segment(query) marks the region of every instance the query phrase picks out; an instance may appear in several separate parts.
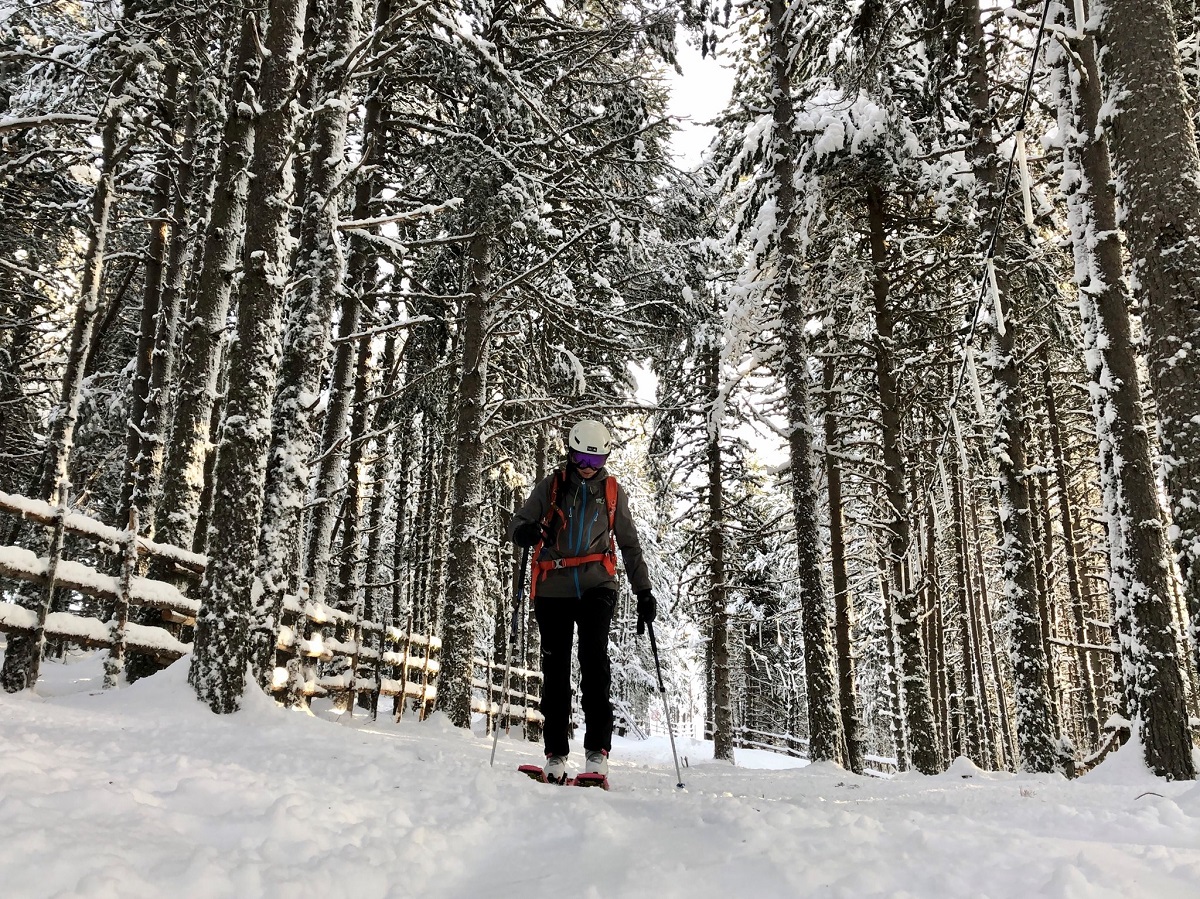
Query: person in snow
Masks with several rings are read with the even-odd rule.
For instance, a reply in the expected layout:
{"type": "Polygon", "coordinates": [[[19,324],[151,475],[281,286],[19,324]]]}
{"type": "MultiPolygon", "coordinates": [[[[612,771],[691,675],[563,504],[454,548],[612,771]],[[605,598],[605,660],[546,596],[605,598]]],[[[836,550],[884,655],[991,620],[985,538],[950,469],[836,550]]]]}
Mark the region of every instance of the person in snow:
{"type": "Polygon", "coordinates": [[[656,620],[656,604],[626,493],[604,467],[613,443],[608,429],[599,421],[581,420],[570,429],[566,463],[537,484],[511,523],[513,542],[532,550],[531,598],[541,637],[543,681],[542,711],[547,781],[566,782],[570,706],[570,654],[575,630],[578,626],[581,703],[585,719],[585,773],[607,776],[613,724],[610,696],[611,666],[608,654],[609,630],[617,598],[616,547],[620,548],[626,574],[637,597],[638,625],[656,620]]]}

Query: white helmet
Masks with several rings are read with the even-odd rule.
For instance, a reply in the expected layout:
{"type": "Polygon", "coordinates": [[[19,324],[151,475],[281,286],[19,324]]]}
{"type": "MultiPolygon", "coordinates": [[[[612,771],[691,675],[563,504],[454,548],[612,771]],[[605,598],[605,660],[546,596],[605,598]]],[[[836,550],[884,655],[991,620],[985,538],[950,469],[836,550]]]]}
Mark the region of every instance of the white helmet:
{"type": "Polygon", "coordinates": [[[606,455],[610,453],[612,440],[610,432],[600,421],[586,419],[578,422],[571,428],[568,440],[569,449],[584,453],[606,455]]]}

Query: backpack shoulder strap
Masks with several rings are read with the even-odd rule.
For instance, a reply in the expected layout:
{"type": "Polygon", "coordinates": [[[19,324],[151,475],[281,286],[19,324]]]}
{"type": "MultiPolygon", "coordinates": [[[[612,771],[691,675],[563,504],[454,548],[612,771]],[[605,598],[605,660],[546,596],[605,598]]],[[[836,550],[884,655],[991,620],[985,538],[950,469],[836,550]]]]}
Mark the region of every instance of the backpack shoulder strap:
{"type": "Polygon", "coordinates": [[[542,520],[547,522],[557,509],[559,495],[561,487],[565,485],[566,477],[566,473],[565,469],[558,469],[552,477],[549,493],[549,507],[542,520]]]}
{"type": "Polygon", "coordinates": [[[615,477],[609,475],[606,479],[605,487],[606,499],[606,503],[609,521],[609,531],[615,533],[615,522],[617,506],[618,483],[615,477]]]}

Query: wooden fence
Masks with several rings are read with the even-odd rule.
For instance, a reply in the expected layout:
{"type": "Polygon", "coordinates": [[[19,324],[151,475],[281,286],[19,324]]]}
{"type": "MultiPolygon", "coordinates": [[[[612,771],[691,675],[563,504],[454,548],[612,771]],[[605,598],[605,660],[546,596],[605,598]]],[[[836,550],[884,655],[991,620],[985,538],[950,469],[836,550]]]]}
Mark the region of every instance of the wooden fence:
{"type": "MultiPolygon", "coordinates": [[[[42,587],[36,609],[0,601],[0,631],[31,635],[39,644],[47,639],[109,650],[104,686],[115,686],[127,652],[151,656],[163,664],[174,662],[192,649],[185,639],[200,605],[174,585],[135,574],[144,556],[167,560],[186,582],[199,583],[205,569],[206,557],[138,536],[136,517],[125,530],[113,528],[87,516],[40,501],[0,492],[0,513],[19,517],[51,529],[51,551],[43,558],[20,546],[0,546],[0,575],[42,587]],[[66,533],[94,541],[101,550],[121,558],[120,575],[111,575],[62,557],[66,533]],[[103,600],[105,620],[74,611],[50,612],[57,590],[73,591],[103,600]],[[164,626],[141,625],[128,621],[131,607],[155,608],[162,614],[164,626]]],[[[435,708],[441,639],[412,632],[411,618],[405,629],[374,622],[309,600],[305,592],[285,597],[275,649],[275,665],[270,686],[278,699],[298,704],[319,696],[338,699],[351,711],[360,699],[376,714],[380,697],[393,698],[393,714],[399,719],[410,706],[422,718],[435,708]]],[[[507,716],[540,723],[542,717],[535,707],[540,690],[540,672],[514,670],[504,711],[507,716]]],[[[493,664],[476,657],[474,666],[487,672],[472,707],[486,715],[489,728],[500,709],[501,692],[493,664]]]]}
{"type": "MultiPolygon", "coordinates": [[[[772,733],[743,726],[734,728],[733,741],[735,748],[757,749],[778,753],[805,760],[809,758],[809,738],[790,735],[772,733]]],[[[885,777],[895,773],[897,769],[897,759],[868,754],[864,756],[864,775],[885,777]]],[[[708,728],[705,735],[711,740],[713,732],[708,728]]]]}
{"type": "Polygon", "coordinates": [[[472,684],[473,688],[472,711],[483,714],[486,722],[486,730],[489,734],[494,726],[506,728],[517,722],[522,722],[527,726],[540,727],[544,719],[537,707],[540,701],[542,680],[542,672],[513,666],[508,672],[508,684],[504,685],[505,665],[477,657],[473,661],[472,684]]]}

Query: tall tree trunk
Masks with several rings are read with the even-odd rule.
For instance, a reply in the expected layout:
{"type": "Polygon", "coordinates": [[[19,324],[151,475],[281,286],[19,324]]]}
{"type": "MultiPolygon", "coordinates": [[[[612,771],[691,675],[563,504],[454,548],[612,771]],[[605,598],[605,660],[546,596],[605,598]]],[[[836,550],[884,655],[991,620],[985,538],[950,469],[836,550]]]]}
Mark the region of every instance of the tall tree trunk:
{"type": "Polygon", "coordinates": [[[921,610],[917,593],[905,586],[902,567],[914,538],[909,518],[905,462],[901,442],[901,416],[898,388],[892,362],[894,327],[888,294],[885,195],[876,184],[867,188],[867,205],[872,263],[872,290],[875,324],[874,353],[876,381],[879,399],[888,537],[885,544],[893,590],[892,599],[907,728],[912,764],[920,772],[931,775],[941,770],[928,664],[921,640],[921,610]]]}
{"type": "Polygon", "coordinates": [[[792,487],[792,506],[795,523],[809,721],[810,757],[815,761],[837,761],[842,738],[838,694],[834,679],[834,655],[829,610],[821,573],[822,563],[818,505],[813,476],[813,450],[809,419],[807,351],[804,329],[806,321],[800,289],[801,254],[798,237],[800,218],[795,189],[795,118],[791,92],[792,43],[790,39],[786,0],[768,0],[769,23],[768,35],[773,95],[773,160],[776,195],[778,294],[782,321],[783,375],[787,406],[792,487]]]}
{"type": "Polygon", "coordinates": [[[1047,678],[1047,662],[1042,641],[1038,595],[1034,567],[1035,555],[1024,436],[1022,391],[1017,365],[1015,300],[1008,287],[1001,213],[1002,191],[998,170],[985,33],[977,0],[966,0],[963,9],[968,30],[968,85],[973,106],[975,139],[971,155],[974,172],[983,190],[981,205],[982,220],[997,227],[990,249],[995,262],[999,309],[992,331],[991,363],[997,420],[993,448],[999,473],[1004,589],[1011,622],[1015,701],[1022,768],[1037,772],[1053,771],[1059,764],[1054,728],[1053,708],[1047,678]],[[1001,326],[1000,314],[1009,326],[1001,326]]]}
{"type": "Polygon", "coordinates": [[[845,552],[841,462],[838,451],[840,444],[834,402],[836,397],[835,384],[837,370],[834,357],[830,354],[824,359],[823,390],[825,400],[824,427],[830,536],[830,561],[835,611],[835,635],[839,692],[839,700],[848,768],[861,775],[863,769],[863,749],[858,712],[855,664],[852,641],[852,632],[854,615],[853,600],[850,594],[845,552]]]}
{"type": "Polygon", "coordinates": [[[189,66],[189,74],[195,81],[187,107],[179,158],[174,174],[174,199],[171,212],[171,227],[159,316],[156,322],[154,344],[141,431],[145,435],[134,485],[132,500],[140,510],[139,516],[152,536],[159,497],[171,407],[169,392],[174,385],[178,357],[177,348],[179,325],[182,318],[190,248],[196,236],[191,223],[203,221],[195,215],[208,189],[197,184],[197,169],[203,162],[198,134],[201,123],[199,118],[209,101],[205,81],[189,66]]]}
{"type": "Polygon", "coordinates": [[[372,338],[364,336],[359,339],[352,404],[348,461],[348,472],[342,546],[340,557],[335,608],[353,614],[358,605],[357,586],[361,576],[362,512],[366,498],[363,493],[368,485],[366,455],[369,440],[367,436],[372,427],[372,405],[368,401],[372,367],[371,352],[372,338]]]}
{"type": "MultiPolygon", "coordinates": [[[[257,99],[260,107],[246,224],[246,269],[238,291],[237,347],[230,364],[228,397],[217,450],[212,521],[208,541],[208,562],[201,593],[189,679],[198,697],[218,713],[234,712],[240,707],[251,650],[249,633],[269,613],[261,607],[254,576],[271,434],[270,419],[281,356],[280,331],[284,287],[289,279],[288,220],[291,198],[291,155],[297,116],[293,90],[299,71],[305,8],[303,0],[269,0],[263,69],[257,99]]],[[[253,17],[247,17],[247,28],[255,27],[253,17]]]]}
{"type": "MultiPolygon", "coordinates": [[[[1007,687],[1000,661],[991,611],[990,593],[983,555],[981,531],[978,506],[972,501],[971,506],[972,532],[977,577],[976,612],[977,631],[986,638],[986,652],[997,708],[996,728],[999,732],[999,750],[996,754],[1003,764],[1014,768],[1021,764],[1014,738],[1014,729],[1008,704],[1007,687]]],[[[982,639],[981,648],[985,647],[982,639]]]]}
{"type": "Polygon", "coordinates": [[[147,416],[158,324],[168,312],[162,308],[168,255],[173,178],[169,167],[177,149],[174,137],[181,69],[177,49],[178,27],[172,27],[169,42],[171,56],[163,73],[163,97],[158,131],[161,144],[149,194],[148,237],[146,249],[144,285],[126,441],[126,475],[122,485],[117,521],[128,522],[130,508],[138,497],[140,520],[153,523],[143,503],[147,500],[147,484],[142,482],[141,472],[148,471],[155,440],[159,439],[156,416],[147,416]]]}
{"type": "Polygon", "coordinates": [[[709,416],[706,441],[708,476],[708,526],[709,604],[711,620],[712,688],[714,759],[734,761],[734,727],[731,690],[730,636],[728,619],[724,532],[725,526],[724,492],[724,467],[721,449],[723,405],[720,389],[720,347],[712,342],[703,348],[709,416]]]}
{"type": "Polygon", "coordinates": [[[972,640],[973,620],[970,598],[969,566],[966,526],[963,504],[962,472],[958,459],[952,459],[949,466],[950,497],[953,526],[955,562],[955,598],[954,615],[959,634],[959,648],[962,662],[958,680],[961,690],[960,705],[962,709],[964,754],[982,768],[987,766],[990,760],[984,752],[981,731],[981,705],[980,696],[983,686],[976,676],[976,654],[979,642],[972,640]]]}
{"type": "Polygon", "coordinates": [[[1091,656],[1084,646],[1088,643],[1083,599],[1067,470],[1057,404],[1049,364],[1043,366],[1043,385],[1048,431],[1052,453],[1059,507],[1059,520],[1063,535],[1065,564],[1074,634],[1078,688],[1081,692],[1083,723],[1089,738],[1089,747],[1097,747],[1100,737],[1096,685],[1091,656]]]}
{"type": "Polygon", "coordinates": [[[1097,57],[1088,38],[1075,41],[1088,81],[1074,86],[1078,133],[1087,135],[1076,150],[1082,174],[1072,223],[1073,239],[1083,243],[1080,288],[1081,315],[1100,359],[1096,415],[1101,439],[1112,442],[1104,475],[1110,551],[1110,583],[1115,614],[1122,624],[1121,659],[1127,693],[1149,766],[1162,777],[1192,780],[1195,770],[1171,607],[1172,597],[1148,429],[1143,410],[1117,228],[1123,222],[1133,262],[1134,299],[1144,311],[1151,374],[1158,402],[1162,456],[1180,550],[1180,568],[1191,607],[1200,614],[1200,393],[1192,368],[1200,342],[1200,167],[1190,115],[1186,107],[1168,0],[1107,0],[1096,37],[1104,52],[1097,57]],[[1126,214],[1117,214],[1104,135],[1111,140],[1117,192],[1126,214]],[[1101,121],[1104,99],[1113,111],[1101,121]]]}
{"type": "MultiPolygon", "coordinates": [[[[1053,652],[1054,623],[1055,611],[1051,586],[1054,582],[1051,557],[1048,501],[1046,488],[1047,482],[1043,464],[1034,463],[1038,473],[1029,477],[1030,524],[1033,537],[1032,547],[1034,551],[1033,560],[1043,654],[1046,660],[1046,678],[1052,711],[1055,737],[1061,740],[1063,721],[1059,700],[1058,679],[1053,652]]],[[[1037,450],[1027,431],[1025,438],[1033,453],[1037,450]]]]}
{"type": "Polygon", "coordinates": [[[442,632],[443,642],[442,666],[439,682],[439,706],[457,727],[470,726],[471,671],[475,645],[476,618],[478,614],[479,538],[475,528],[482,517],[482,472],[483,458],[482,429],[485,409],[488,345],[486,339],[490,314],[486,293],[491,276],[491,235],[484,230],[470,241],[468,253],[467,295],[464,301],[462,333],[459,343],[461,355],[460,378],[455,397],[456,418],[453,436],[456,451],[452,482],[453,499],[449,531],[449,553],[442,632]]]}
{"type": "Polygon", "coordinates": [[[404,360],[398,360],[396,334],[389,334],[385,341],[380,365],[382,374],[381,391],[390,390],[389,396],[375,399],[379,405],[376,411],[376,435],[371,445],[374,450],[374,459],[371,465],[372,483],[365,549],[367,586],[364,602],[364,617],[368,620],[393,624],[399,611],[388,598],[397,594],[392,584],[401,574],[395,569],[385,578],[384,550],[385,546],[384,533],[385,506],[389,479],[394,478],[396,486],[394,497],[397,514],[392,539],[397,544],[403,539],[403,511],[407,501],[407,470],[410,444],[403,437],[404,431],[397,423],[397,412],[401,408],[399,391],[394,388],[404,360]]]}
{"type": "Polygon", "coordinates": [[[889,712],[894,750],[896,757],[898,770],[902,772],[909,770],[911,766],[903,706],[903,693],[900,680],[900,662],[898,656],[890,583],[890,575],[884,556],[881,552],[878,559],[878,568],[880,587],[882,591],[885,644],[887,655],[887,671],[889,692],[889,712]]]}
{"type": "MultiPolygon", "coordinates": [[[[287,316],[287,337],[273,413],[272,442],[259,551],[265,613],[256,639],[260,682],[272,674],[265,660],[272,652],[284,595],[297,590],[301,556],[303,509],[309,497],[311,464],[316,449],[318,402],[330,349],[332,312],[347,289],[343,256],[336,228],[340,207],[339,189],[344,176],[347,124],[350,104],[348,58],[358,39],[360,0],[330,0],[322,10],[325,29],[313,59],[318,100],[312,114],[306,195],[301,195],[300,239],[297,252],[298,288],[292,293],[287,316]]],[[[368,117],[366,148],[370,148],[374,122],[368,117]]],[[[309,593],[312,601],[325,601],[322,594],[309,593]]]]}
{"type": "MultiPolygon", "coordinates": [[[[214,190],[197,278],[198,289],[184,326],[176,407],[162,473],[163,495],[156,511],[154,531],[158,541],[190,549],[195,541],[206,483],[205,472],[211,449],[212,420],[221,368],[221,347],[243,240],[251,158],[254,152],[256,120],[253,114],[260,63],[257,19],[244,10],[234,63],[214,190]]],[[[159,578],[171,576],[165,559],[151,563],[150,576],[159,578]]]]}
{"type": "Polygon", "coordinates": [[[921,603],[928,621],[926,652],[929,663],[934,715],[938,730],[940,760],[953,758],[952,748],[953,744],[952,709],[953,699],[946,655],[944,618],[938,566],[937,541],[937,528],[932,504],[927,517],[924,574],[925,591],[929,601],[921,603]]]}

